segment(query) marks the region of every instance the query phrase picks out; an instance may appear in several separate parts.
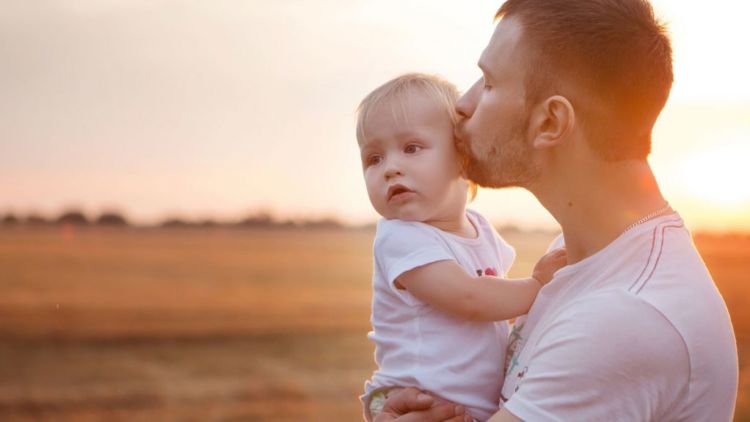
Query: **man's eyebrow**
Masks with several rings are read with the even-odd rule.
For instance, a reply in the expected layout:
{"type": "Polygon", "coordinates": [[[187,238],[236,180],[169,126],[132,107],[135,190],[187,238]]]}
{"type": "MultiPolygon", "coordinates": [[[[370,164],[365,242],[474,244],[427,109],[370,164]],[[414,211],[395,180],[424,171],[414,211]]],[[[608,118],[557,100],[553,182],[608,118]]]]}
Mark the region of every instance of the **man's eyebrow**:
{"type": "Polygon", "coordinates": [[[482,60],[478,61],[477,65],[485,76],[489,74],[487,66],[483,64],[482,60]]]}

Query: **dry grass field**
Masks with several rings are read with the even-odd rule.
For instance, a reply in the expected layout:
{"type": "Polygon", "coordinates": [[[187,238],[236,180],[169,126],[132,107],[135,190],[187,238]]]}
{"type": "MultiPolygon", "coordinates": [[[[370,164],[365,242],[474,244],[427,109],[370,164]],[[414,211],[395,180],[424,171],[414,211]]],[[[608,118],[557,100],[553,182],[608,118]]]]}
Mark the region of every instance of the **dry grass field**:
{"type": "MultiPolygon", "coordinates": [[[[371,230],[199,230],[1,228],[0,233],[0,421],[241,421],[360,420],[357,397],[372,368],[372,347],[364,337],[369,327],[371,230]]],[[[743,373],[736,420],[750,419],[750,374],[747,369],[750,346],[750,237],[698,236],[695,240],[726,299],[735,324],[743,373]]],[[[526,275],[552,236],[542,233],[506,233],[506,237],[517,249],[519,257],[512,275],[526,275]]]]}

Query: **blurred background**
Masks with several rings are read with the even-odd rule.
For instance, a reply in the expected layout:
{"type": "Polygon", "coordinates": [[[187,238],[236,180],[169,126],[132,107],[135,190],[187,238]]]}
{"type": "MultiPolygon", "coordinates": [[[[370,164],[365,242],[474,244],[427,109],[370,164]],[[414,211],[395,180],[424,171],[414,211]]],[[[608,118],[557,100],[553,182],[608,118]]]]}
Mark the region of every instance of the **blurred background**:
{"type": "MultiPolygon", "coordinates": [[[[356,105],[370,90],[398,74],[414,71],[440,74],[465,90],[480,74],[475,64],[494,28],[492,17],[502,1],[352,0],[348,1],[134,0],[1,0],[0,11],[0,421],[111,421],[176,421],[359,420],[358,395],[373,368],[372,345],[368,343],[372,236],[377,217],[366,198],[354,133],[356,105]]],[[[745,21],[750,7],[727,0],[705,3],[653,0],[656,11],[670,26],[675,54],[675,82],[670,100],[656,125],[651,163],[666,196],[687,222],[732,315],[740,352],[741,377],[736,420],[750,420],[750,378],[746,364],[750,347],[750,167],[745,162],[750,153],[750,57],[740,49],[750,33],[745,21]]],[[[511,276],[526,275],[559,229],[549,215],[525,190],[481,190],[471,206],[488,216],[519,254],[511,276]]]]}

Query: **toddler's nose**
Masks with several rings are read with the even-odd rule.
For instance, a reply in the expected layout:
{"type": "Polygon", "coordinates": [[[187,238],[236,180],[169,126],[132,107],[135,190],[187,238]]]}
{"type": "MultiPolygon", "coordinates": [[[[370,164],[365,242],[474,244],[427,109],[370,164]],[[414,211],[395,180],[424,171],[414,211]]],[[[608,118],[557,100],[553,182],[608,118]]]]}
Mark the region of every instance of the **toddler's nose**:
{"type": "Polygon", "coordinates": [[[387,165],[385,172],[385,178],[388,179],[393,178],[391,177],[399,176],[403,175],[402,171],[401,171],[399,166],[391,160],[387,165]]]}

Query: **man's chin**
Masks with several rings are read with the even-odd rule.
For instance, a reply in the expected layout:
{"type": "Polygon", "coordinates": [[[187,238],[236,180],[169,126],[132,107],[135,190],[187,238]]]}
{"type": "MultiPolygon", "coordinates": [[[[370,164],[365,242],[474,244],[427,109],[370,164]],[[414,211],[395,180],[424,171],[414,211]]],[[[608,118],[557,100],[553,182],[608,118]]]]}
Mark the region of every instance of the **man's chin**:
{"type": "Polygon", "coordinates": [[[515,182],[499,182],[495,181],[488,183],[482,183],[474,181],[479,187],[490,189],[499,189],[512,188],[525,187],[521,183],[515,182]]]}
{"type": "Polygon", "coordinates": [[[481,187],[486,188],[496,188],[504,187],[508,186],[496,177],[490,172],[485,164],[472,160],[471,160],[467,166],[466,170],[467,178],[481,187]]]}
{"type": "Polygon", "coordinates": [[[522,181],[505,177],[502,177],[505,175],[499,175],[493,174],[480,167],[470,166],[467,169],[467,178],[479,186],[483,188],[498,189],[518,187],[524,187],[525,185],[522,181]]]}

